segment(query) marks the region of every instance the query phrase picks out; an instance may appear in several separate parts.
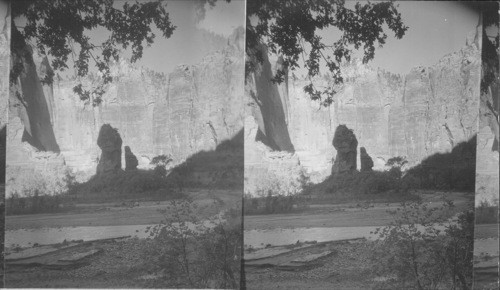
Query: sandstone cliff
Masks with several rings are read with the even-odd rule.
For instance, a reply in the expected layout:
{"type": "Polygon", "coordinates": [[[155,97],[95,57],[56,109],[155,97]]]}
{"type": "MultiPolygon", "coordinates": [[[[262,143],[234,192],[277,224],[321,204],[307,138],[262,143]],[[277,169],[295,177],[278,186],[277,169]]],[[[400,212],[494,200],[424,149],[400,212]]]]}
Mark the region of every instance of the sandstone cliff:
{"type": "MultiPolygon", "coordinates": [[[[478,206],[483,202],[493,203],[499,199],[499,130],[499,92],[500,85],[498,68],[500,55],[496,58],[491,53],[484,53],[488,48],[491,52],[495,52],[495,46],[485,39],[483,41],[483,70],[491,69],[490,73],[494,75],[493,81],[485,91],[483,91],[480,97],[479,118],[479,129],[477,141],[476,183],[476,206],[478,206]],[[497,62],[495,68],[494,62],[497,62]]],[[[500,52],[496,46],[496,48],[497,56],[500,52]]],[[[497,26],[496,35],[500,33],[497,26]]]]}
{"type": "MultiPolygon", "coordinates": [[[[76,81],[61,79],[56,75],[52,85],[40,83],[42,68],[47,62],[45,57],[35,55],[31,71],[39,80],[29,79],[30,88],[29,96],[37,100],[39,104],[47,103],[46,110],[38,109],[31,112],[22,102],[27,96],[25,87],[20,86],[12,88],[8,133],[8,166],[16,166],[20,168],[32,168],[37,166],[35,161],[41,155],[51,155],[47,162],[55,162],[59,165],[64,164],[75,172],[80,172],[87,177],[95,173],[96,168],[101,151],[97,145],[99,130],[103,124],[108,124],[117,129],[123,141],[123,147],[128,146],[133,154],[138,158],[139,168],[148,167],[151,159],[155,156],[169,153],[174,159],[173,165],[179,164],[195,153],[204,150],[214,150],[217,145],[236,136],[243,126],[243,84],[244,80],[243,41],[244,28],[239,28],[227,39],[223,49],[207,55],[200,63],[191,66],[181,65],[168,75],[156,73],[144,68],[137,68],[125,61],[117,62],[112,68],[113,82],[106,89],[102,104],[95,108],[83,102],[71,91],[76,81]],[[50,135],[46,129],[40,137],[26,139],[26,132],[29,132],[32,118],[41,127],[51,128],[57,148],[51,148],[36,146],[37,142],[50,135]],[[18,91],[22,98],[14,99],[18,91]]],[[[83,82],[92,84],[93,80],[90,76],[83,82]]]]}
{"type": "MultiPolygon", "coordinates": [[[[256,79],[262,83],[271,78],[270,70],[265,68],[270,65],[265,62],[257,73],[246,83],[246,90],[248,109],[253,117],[249,122],[257,124],[258,128],[253,130],[263,133],[258,144],[272,144],[271,140],[281,140],[279,134],[289,137],[295,153],[289,153],[297,158],[297,162],[313,177],[313,181],[320,181],[330,174],[336,153],[332,143],[336,128],[340,125],[345,125],[354,132],[359,144],[373,160],[375,170],[382,170],[390,157],[405,156],[411,165],[417,164],[426,157],[438,152],[449,152],[457,144],[463,141],[467,141],[477,133],[479,94],[481,67],[480,51],[476,43],[469,43],[459,51],[446,55],[437,63],[429,67],[416,67],[404,76],[392,74],[380,69],[374,69],[355,60],[343,67],[345,83],[335,97],[335,101],[328,109],[311,100],[302,90],[307,81],[289,75],[288,82],[275,86],[268,84],[260,87],[256,79]],[[271,99],[268,103],[277,104],[281,103],[283,107],[276,112],[272,108],[261,109],[258,102],[267,98],[271,99]],[[275,124],[276,130],[268,130],[267,123],[275,124]]],[[[245,143],[245,156],[251,156],[252,164],[248,164],[245,170],[260,163],[259,167],[270,168],[269,161],[264,157],[259,162],[259,156],[265,156],[260,152],[252,149],[263,145],[251,145],[259,138],[259,134],[246,135],[245,143]]],[[[315,79],[317,86],[328,86],[329,81],[327,77],[315,79]]],[[[251,187],[253,181],[247,178],[247,185],[251,187]]],[[[267,151],[272,152],[273,146],[267,146],[267,151]]],[[[358,171],[361,164],[358,153],[358,171]]]]}
{"type": "Polygon", "coordinates": [[[0,20],[0,183],[5,183],[5,164],[6,152],[5,154],[6,146],[6,127],[8,111],[9,78],[10,43],[10,14],[8,11],[8,3],[0,2],[0,20]]]}

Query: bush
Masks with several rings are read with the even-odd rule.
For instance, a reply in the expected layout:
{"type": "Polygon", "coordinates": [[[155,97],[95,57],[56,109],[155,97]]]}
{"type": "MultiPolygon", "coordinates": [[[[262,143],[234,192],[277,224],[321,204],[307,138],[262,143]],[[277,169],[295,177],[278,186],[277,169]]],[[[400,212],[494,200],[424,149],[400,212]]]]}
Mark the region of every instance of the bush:
{"type": "Polygon", "coordinates": [[[264,197],[253,197],[245,193],[244,198],[244,214],[247,215],[270,214],[287,213],[304,210],[307,206],[307,197],[302,195],[289,196],[277,195],[274,196],[270,194],[264,197]]]}
{"type": "Polygon", "coordinates": [[[30,169],[13,166],[9,166],[7,172],[7,190],[8,188],[7,196],[13,194],[17,194],[21,197],[31,197],[35,195],[60,195],[66,193],[71,185],[72,186],[74,182],[74,175],[70,169],[66,167],[58,168],[50,168],[46,170],[30,169]]]}
{"type": "Polygon", "coordinates": [[[21,196],[16,193],[12,194],[6,201],[6,214],[9,215],[33,214],[42,213],[51,213],[67,211],[73,209],[74,205],[67,196],[63,195],[41,195],[36,192],[33,196],[21,196]]]}
{"type": "Polygon", "coordinates": [[[400,190],[400,181],[398,175],[393,170],[380,172],[376,171],[355,172],[336,174],[331,176],[325,181],[326,187],[326,192],[332,194],[338,192],[373,194],[394,190],[400,190]]]}
{"type": "Polygon", "coordinates": [[[486,201],[482,201],[479,206],[478,205],[475,209],[475,214],[476,224],[493,224],[498,223],[499,213],[498,203],[496,202],[492,204],[486,201]]]}
{"type": "Polygon", "coordinates": [[[456,224],[446,224],[442,223],[454,207],[452,202],[445,202],[442,206],[431,208],[421,201],[403,203],[401,207],[391,213],[395,219],[390,226],[377,229],[376,233],[380,235],[373,253],[374,268],[375,274],[394,278],[378,285],[384,289],[436,289],[440,288],[453,289],[470,289],[472,278],[473,237],[474,217],[473,211],[466,211],[460,214],[456,224]],[[437,227],[438,225],[444,227],[444,232],[437,227]]]}
{"type": "Polygon", "coordinates": [[[244,195],[244,214],[266,214],[287,213],[297,209],[297,210],[304,209],[306,206],[307,197],[303,193],[310,184],[308,176],[301,170],[296,178],[288,176],[280,176],[275,173],[269,173],[266,179],[262,180],[260,184],[256,186],[254,196],[248,193],[244,195]]]}
{"type": "Polygon", "coordinates": [[[168,172],[166,168],[167,165],[173,161],[171,155],[167,155],[163,154],[164,155],[159,155],[153,158],[151,162],[150,163],[151,165],[155,165],[154,171],[158,176],[162,177],[166,177],[166,176],[168,172]]]}
{"type": "Polygon", "coordinates": [[[110,172],[106,174],[92,176],[88,181],[73,186],[72,194],[87,196],[113,197],[111,196],[130,197],[136,197],[154,195],[161,191],[164,195],[166,193],[170,197],[180,197],[180,193],[176,191],[177,187],[164,177],[160,175],[154,170],[142,170],[124,171],[120,170],[115,172],[110,172]]]}
{"type": "Polygon", "coordinates": [[[69,168],[56,169],[44,171],[33,169],[22,169],[14,167],[9,167],[9,171],[8,186],[9,190],[6,201],[6,215],[46,213],[51,213],[71,210],[74,206],[71,200],[66,194],[75,184],[75,176],[69,168]]]}
{"type": "Polygon", "coordinates": [[[154,286],[159,287],[200,288],[237,288],[239,280],[241,249],[241,212],[237,209],[229,210],[219,219],[213,219],[210,226],[199,219],[195,212],[196,207],[190,200],[173,200],[169,208],[161,211],[164,217],[162,223],[149,229],[152,243],[145,253],[151,257],[149,265],[152,271],[164,273],[162,277],[154,286]]]}

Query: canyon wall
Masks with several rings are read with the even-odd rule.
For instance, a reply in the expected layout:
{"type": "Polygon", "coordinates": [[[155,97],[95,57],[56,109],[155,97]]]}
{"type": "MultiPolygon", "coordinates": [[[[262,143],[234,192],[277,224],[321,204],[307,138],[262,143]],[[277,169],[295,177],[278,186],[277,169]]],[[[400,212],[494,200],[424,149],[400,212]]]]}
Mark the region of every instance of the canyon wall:
{"type": "MultiPolygon", "coordinates": [[[[8,3],[0,0],[0,79],[0,183],[2,187],[5,182],[5,171],[6,149],[6,128],[8,112],[9,77],[10,49],[10,13],[8,10],[8,3]]],[[[1,191],[0,194],[4,194],[1,191]]],[[[3,187],[1,189],[3,192],[3,187]]]]}
{"type": "MultiPolygon", "coordinates": [[[[288,81],[278,85],[268,81],[272,76],[271,62],[267,59],[247,81],[246,88],[247,109],[251,117],[244,123],[254,124],[256,134],[246,134],[245,145],[245,160],[252,160],[251,164],[246,164],[245,170],[257,171],[257,167],[264,171],[274,171],[267,156],[276,150],[269,140],[279,140],[277,133],[289,137],[293,150],[281,150],[282,154],[288,154],[291,159],[308,173],[315,182],[321,181],[330,174],[334,158],[336,154],[332,141],[337,126],[344,124],[353,131],[358,141],[358,147],[365,147],[368,155],[374,160],[374,170],[383,170],[388,159],[398,156],[406,156],[410,166],[417,164],[426,157],[439,152],[449,152],[454,146],[463,141],[467,141],[477,133],[480,77],[481,77],[481,62],[479,45],[471,38],[461,50],[444,56],[439,62],[429,67],[415,67],[406,75],[398,75],[379,69],[374,69],[356,60],[346,64],[342,68],[345,82],[329,108],[321,107],[319,103],[311,100],[302,89],[309,81],[299,79],[294,74],[288,76],[288,81]],[[262,109],[263,100],[268,98],[273,99],[267,103],[280,103],[284,106],[275,113],[273,108],[262,109]],[[275,124],[275,130],[268,130],[267,123],[275,124]],[[260,85],[264,80],[268,80],[265,86],[260,85]],[[262,149],[262,145],[268,149],[262,149]]],[[[326,87],[331,83],[328,77],[322,77],[314,80],[316,87],[326,87]]],[[[254,182],[249,174],[246,180],[246,188],[252,188],[254,182]]],[[[358,153],[358,171],[361,164],[358,153]]]]}
{"type": "Polygon", "coordinates": [[[8,104],[9,84],[9,77],[10,43],[10,15],[7,8],[8,4],[1,1],[0,6],[2,13],[0,13],[0,128],[2,128],[6,125],[7,121],[8,104]]]}
{"type": "MultiPolygon", "coordinates": [[[[477,141],[476,182],[476,194],[475,205],[480,206],[482,202],[486,202],[490,204],[498,203],[499,195],[499,134],[499,104],[500,84],[498,67],[500,63],[496,63],[500,58],[500,51],[490,42],[483,39],[483,71],[487,74],[489,69],[493,76],[492,81],[489,85],[482,93],[480,97],[479,118],[479,129],[477,141]],[[495,59],[492,53],[496,50],[499,57],[495,59]]],[[[495,34],[499,35],[500,31],[497,25],[495,34]]]]}
{"type": "MultiPolygon", "coordinates": [[[[180,65],[171,73],[167,75],[157,73],[144,68],[137,68],[124,60],[112,65],[113,82],[106,87],[103,103],[96,107],[82,102],[71,88],[78,83],[74,80],[62,79],[56,75],[52,84],[40,83],[49,68],[46,57],[33,52],[33,61],[25,63],[25,71],[17,85],[11,88],[7,163],[10,173],[17,174],[25,168],[36,168],[42,170],[63,165],[87,178],[94,173],[101,153],[96,141],[102,124],[108,124],[117,129],[123,141],[123,147],[128,146],[138,159],[140,168],[148,168],[153,157],[163,154],[170,154],[174,161],[172,165],[179,164],[197,152],[214,150],[221,142],[231,139],[243,130],[244,30],[239,27],[225,42],[224,48],[208,55],[197,65],[180,65]],[[37,146],[44,137],[47,145],[52,133],[55,146],[37,146]],[[28,99],[39,107],[28,106],[28,99]],[[31,134],[37,130],[42,134],[31,134]],[[38,79],[27,79],[31,76],[38,79]]],[[[90,74],[83,82],[88,85],[95,81],[90,74]]]]}

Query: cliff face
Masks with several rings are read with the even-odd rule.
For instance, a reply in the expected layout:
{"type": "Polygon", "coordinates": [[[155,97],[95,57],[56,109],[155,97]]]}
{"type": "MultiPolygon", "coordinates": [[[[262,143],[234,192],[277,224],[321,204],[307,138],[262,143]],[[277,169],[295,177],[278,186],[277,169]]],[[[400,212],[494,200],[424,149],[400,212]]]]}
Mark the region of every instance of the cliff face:
{"type": "Polygon", "coordinates": [[[10,17],[7,13],[6,8],[7,4],[2,2],[0,7],[2,12],[5,10],[5,14],[3,13],[0,14],[0,128],[4,127],[7,122],[8,101],[9,87],[9,71],[10,49],[10,17]]]}
{"type": "Polygon", "coordinates": [[[10,43],[10,15],[7,10],[7,3],[0,1],[0,19],[0,185],[5,183],[6,136],[6,127],[8,111],[9,78],[10,43]]]}
{"type": "MultiPolygon", "coordinates": [[[[319,181],[331,173],[332,159],[337,155],[332,143],[336,128],[340,125],[345,125],[354,132],[360,147],[365,147],[368,155],[373,159],[374,165],[373,169],[383,169],[387,160],[392,157],[405,156],[411,165],[417,164],[426,157],[438,152],[448,152],[459,142],[469,140],[477,131],[481,59],[479,49],[473,42],[457,52],[445,56],[436,64],[430,67],[418,67],[413,69],[405,76],[395,75],[379,69],[373,69],[357,61],[346,64],[343,70],[345,83],[335,98],[335,102],[328,108],[321,107],[317,102],[311,101],[302,89],[306,82],[289,76],[288,82],[270,91],[255,88],[247,83],[247,98],[255,121],[264,135],[263,140],[280,139],[272,134],[280,134],[279,132],[266,130],[266,119],[272,122],[281,114],[258,109],[255,100],[270,98],[278,102],[276,91],[282,91],[287,98],[280,111],[287,112],[285,120],[286,127],[280,131],[288,133],[300,165],[319,181]]],[[[261,69],[253,79],[270,79],[272,75],[263,76],[270,70],[261,69]]],[[[317,86],[328,86],[328,78],[314,80],[317,86]]],[[[250,143],[255,142],[252,136],[247,136],[245,149],[251,148],[250,143]]],[[[358,171],[361,164],[358,153],[358,171]]],[[[251,151],[245,155],[253,155],[251,151]]]]}
{"type": "MultiPolygon", "coordinates": [[[[495,59],[490,53],[495,51],[495,47],[490,43],[483,39],[483,62],[484,72],[487,73],[488,68],[495,77],[492,82],[486,90],[482,93],[480,98],[479,119],[479,129],[477,141],[476,184],[476,198],[475,203],[477,207],[483,202],[493,203],[499,199],[499,116],[499,103],[500,85],[498,68],[493,65],[500,57],[500,51],[496,48],[498,58],[495,59]]],[[[500,33],[497,27],[496,34],[500,33]]]]}
{"type": "MultiPolygon", "coordinates": [[[[171,154],[176,165],[200,150],[213,150],[221,142],[232,138],[243,128],[243,83],[244,69],[243,52],[243,29],[239,28],[228,40],[225,48],[208,55],[198,64],[191,66],[180,66],[167,76],[144,69],[134,67],[126,62],[117,63],[112,68],[113,82],[106,89],[102,104],[95,108],[82,102],[72,91],[75,81],[69,80],[61,80],[56,76],[52,85],[40,83],[41,65],[47,62],[45,58],[34,58],[35,67],[30,72],[38,76],[38,80],[27,79],[25,75],[20,77],[20,83],[28,83],[33,90],[28,92],[24,85],[12,88],[9,123],[8,158],[8,165],[23,167],[34,167],[27,155],[47,155],[44,150],[63,159],[63,163],[74,170],[94,175],[100,152],[97,142],[99,130],[103,124],[108,124],[117,129],[123,141],[123,147],[129,146],[133,154],[137,156],[140,168],[147,167],[154,156],[165,154],[171,154]],[[36,146],[40,138],[36,137],[31,142],[22,137],[30,128],[32,118],[38,126],[47,126],[53,130],[55,143],[60,151],[36,146]],[[47,110],[29,110],[20,98],[15,99],[16,93],[34,98],[39,103],[47,103],[47,110]]],[[[90,75],[84,82],[89,84],[93,81],[90,75]]]]}

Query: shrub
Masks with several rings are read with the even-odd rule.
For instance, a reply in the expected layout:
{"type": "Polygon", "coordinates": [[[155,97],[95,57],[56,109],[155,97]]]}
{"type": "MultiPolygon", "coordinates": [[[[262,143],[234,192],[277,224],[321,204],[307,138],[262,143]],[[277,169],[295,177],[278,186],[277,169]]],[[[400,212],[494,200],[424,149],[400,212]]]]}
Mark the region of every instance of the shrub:
{"type": "Polygon", "coordinates": [[[153,158],[151,162],[150,163],[151,165],[155,165],[154,171],[157,175],[161,177],[165,177],[166,176],[168,172],[166,168],[167,165],[173,161],[171,155],[167,155],[163,154],[164,155],[159,155],[153,158]]]}
{"type": "Polygon", "coordinates": [[[241,245],[241,215],[238,209],[229,210],[219,219],[213,219],[210,226],[202,221],[195,212],[196,207],[191,201],[185,199],[172,201],[169,208],[161,211],[164,218],[161,224],[155,226],[150,229],[150,235],[152,239],[152,243],[145,253],[151,257],[150,269],[164,274],[156,286],[190,288],[236,288],[238,285],[240,269],[241,245]]]}
{"type": "Polygon", "coordinates": [[[404,156],[396,156],[398,157],[393,157],[387,160],[389,161],[386,162],[386,166],[390,166],[389,167],[402,169],[404,165],[408,163],[408,162],[404,156]]]}
{"type": "Polygon", "coordinates": [[[66,167],[58,168],[49,168],[46,170],[30,169],[13,166],[9,166],[7,172],[7,190],[8,188],[7,197],[14,193],[23,196],[30,197],[36,195],[59,195],[67,192],[70,185],[73,185],[74,179],[74,175],[70,169],[66,167]]]}
{"type": "Polygon", "coordinates": [[[499,216],[498,202],[491,204],[488,202],[483,200],[475,209],[475,214],[476,224],[491,224],[498,223],[498,214],[499,216]]]}
{"type": "Polygon", "coordinates": [[[332,194],[338,192],[373,194],[394,190],[400,190],[400,183],[398,175],[390,171],[371,171],[359,172],[355,171],[353,172],[337,174],[330,176],[328,180],[325,181],[326,187],[326,192],[332,194]]]}
{"type": "Polygon", "coordinates": [[[32,196],[22,196],[16,193],[11,194],[6,201],[6,214],[9,215],[33,214],[42,213],[52,213],[66,211],[74,208],[73,204],[67,196],[61,195],[41,195],[37,192],[32,196]]]}
{"type": "Polygon", "coordinates": [[[127,171],[121,171],[110,172],[105,174],[92,176],[88,181],[73,186],[72,193],[83,196],[89,195],[105,197],[117,196],[126,197],[126,196],[133,197],[147,196],[156,194],[160,191],[167,194],[170,197],[180,197],[179,192],[176,191],[177,187],[163,176],[158,175],[154,170],[142,170],[127,171]]]}
{"type": "Polygon", "coordinates": [[[307,197],[303,193],[310,184],[309,179],[303,170],[295,177],[285,176],[281,176],[275,173],[269,173],[267,177],[260,182],[256,187],[254,195],[248,193],[244,195],[244,214],[270,214],[291,212],[295,209],[305,209],[307,197]]]}
{"type": "Polygon", "coordinates": [[[7,215],[45,213],[49,213],[65,211],[73,208],[73,204],[66,194],[75,185],[75,179],[74,175],[70,169],[65,167],[58,169],[54,168],[45,171],[33,169],[22,169],[14,167],[9,167],[9,171],[8,186],[9,190],[6,201],[6,211],[7,215]]]}
{"type": "Polygon", "coordinates": [[[452,288],[470,289],[472,274],[473,235],[474,217],[472,211],[466,211],[460,214],[456,224],[451,223],[446,225],[443,222],[453,207],[453,202],[445,202],[442,206],[431,208],[421,201],[403,203],[401,207],[391,213],[395,219],[390,226],[377,229],[375,233],[379,234],[379,239],[373,252],[374,270],[376,274],[395,278],[378,285],[385,289],[399,289],[408,288],[425,289],[452,288]],[[444,227],[444,231],[440,230],[439,226],[444,227]]]}

